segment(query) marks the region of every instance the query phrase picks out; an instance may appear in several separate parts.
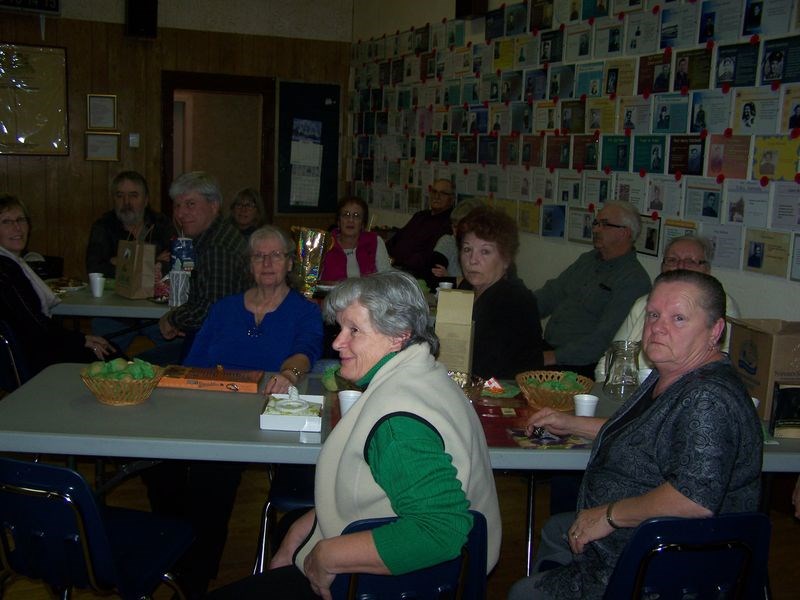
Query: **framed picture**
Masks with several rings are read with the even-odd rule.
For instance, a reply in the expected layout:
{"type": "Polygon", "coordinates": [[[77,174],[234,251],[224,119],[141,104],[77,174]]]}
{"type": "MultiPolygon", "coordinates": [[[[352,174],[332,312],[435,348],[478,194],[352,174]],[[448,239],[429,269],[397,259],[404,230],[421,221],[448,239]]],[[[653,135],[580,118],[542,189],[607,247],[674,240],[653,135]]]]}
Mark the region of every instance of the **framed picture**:
{"type": "Polygon", "coordinates": [[[35,155],[69,155],[66,65],[66,48],[31,46],[0,43],[0,87],[3,99],[0,103],[0,121],[4,126],[0,127],[0,154],[35,155]]]}
{"type": "Polygon", "coordinates": [[[638,252],[652,256],[658,256],[659,252],[661,232],[661,216],[654,218],[650,215],[640,215],[641,228],[641,232],[636,242],[636,248],[638,252]]]}
{"type": "Polygon", "coordinates": [[[116,105],[117,99],[116,95],[87,94],[87,129],[94,130],[112,130],[117,128],[117,116],[116,105]]]}
{"type": "Polygon", "coordinates": [[[85,132],[85,148],[86,160],[99,161],[119,161],[119,133],[113,133],[85,132]]]}

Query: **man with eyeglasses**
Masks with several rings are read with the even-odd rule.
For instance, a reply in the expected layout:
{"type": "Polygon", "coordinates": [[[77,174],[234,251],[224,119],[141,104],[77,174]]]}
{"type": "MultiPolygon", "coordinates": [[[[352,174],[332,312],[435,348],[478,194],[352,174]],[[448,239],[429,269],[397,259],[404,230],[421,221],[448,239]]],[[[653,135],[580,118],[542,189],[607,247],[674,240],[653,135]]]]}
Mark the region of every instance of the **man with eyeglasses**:
{"type": "MultiPolygon", "coordinates": [[[[686,235],[671,240],[665,249],[661,269],[662,273],[669,271],[680,269],[690,270],[710,274],[711,269],[710,265],[714,255],[714,246],[708,238],[697,236],[686,235]]],[[[645,309],[648,296],[644,295],[637,299],[621,326],[615,335],[612,341],[623,340],[641,341],[645,317],[645,309]]],[[[739,309],[735,300],[726,293],[726,316],[735,318],[739,316],[739,309]]],[[[595,380],[601,381],[605,380],[605,358],[601,357],[595,368],[595,380]]],[[[720,347],[723,352],[729,352],[729,342],[728,327],[722,337],[720,347]]],[[[639,366],[643,368],[652,367],[644,353],[639,354],[639,366]]]]}
{"type": "Polygon", "coordinates": [[[394,234],[387,242],[387,249],[393,261],[394,267],[408,271],[417,278],[428,281],[432,279],[430,268],[434,248],[440,237],[451,232],[450,216],[455,200],[455,191],[450,179],[436,179],[430,188],[430,209],[416,212],[406,225],[394,234]]]}
{"type": "Polygon", "coordinates": [[[637,259],[634,244],[641,228],[639,214],[635,206],[627,202],[611,201],[604,205],[593,222],[592,233],[594,250],[583,254],[555,279],[551,279],[535,293],[542,317],[550,316],[544,334],[544,339],[549,348],[543,355],[545,366],[574,371],[592,378],[595,364],[605,351],[634,301],[650,290],[650,278],[637,259]]]}

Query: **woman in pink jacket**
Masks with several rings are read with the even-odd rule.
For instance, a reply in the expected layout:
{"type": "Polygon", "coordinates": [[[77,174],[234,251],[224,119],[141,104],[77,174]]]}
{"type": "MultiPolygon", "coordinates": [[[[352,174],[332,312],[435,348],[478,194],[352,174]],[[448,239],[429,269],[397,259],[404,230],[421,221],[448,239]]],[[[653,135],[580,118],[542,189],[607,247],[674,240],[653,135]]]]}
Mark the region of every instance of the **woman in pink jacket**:
{"type": "Polygon", "coordinates": [[[337,281],[350,277],[357,277],[390,270],[391,264],[383,239],[374,232],[363,230],[368,221],[368,208],[365,202],[357,197],[346,197],[338,202],[338,226],[332,230],[333,246],[326,252],[319,281],[328,282],[337,281]]]}

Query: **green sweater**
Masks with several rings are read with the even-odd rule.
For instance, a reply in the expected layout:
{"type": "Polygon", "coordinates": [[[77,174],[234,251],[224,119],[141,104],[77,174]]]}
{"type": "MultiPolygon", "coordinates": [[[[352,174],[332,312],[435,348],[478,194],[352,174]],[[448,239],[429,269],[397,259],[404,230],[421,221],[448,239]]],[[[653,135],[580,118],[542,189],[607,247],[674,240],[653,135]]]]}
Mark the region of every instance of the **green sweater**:
{"type": "Polygon", "coordinates": [[[404,573],[441,562],[440,556],[458,555],[472,526],[469,505],[449,455],[445,454],[441,438],[428,424],[410,416],[392,416],[378,426],[368,445],[366,459],[375,480],[386,492],[399,519],[393,523],[373,530],[373,538],[378,552],[387,568],[394,574],[404,573]],[[408,543],[413,543],[413,552],[408,551],[408,543]]]}
{"type": "MultiPolygon", "coordinates": [[[[391,416],[376,427],[373,435],[368,439],[365,459],[375,480],[385,491],[399,519],[393,523],[373,530],[373,540],[384,563],[393,574],[409,572],[441,561],[441,556],[458,554],[472,526],[472,518],[468,511],[469,505],[449,456],[445,452],[441,437],[429,424],[411,416],[391,416]],[[414,552],[409,552],[406,543],[414,541],[414,552]]],[[[382,366],[398,353],[392,352],[379,361],[356,384],[365,389],[382,366]]]]}

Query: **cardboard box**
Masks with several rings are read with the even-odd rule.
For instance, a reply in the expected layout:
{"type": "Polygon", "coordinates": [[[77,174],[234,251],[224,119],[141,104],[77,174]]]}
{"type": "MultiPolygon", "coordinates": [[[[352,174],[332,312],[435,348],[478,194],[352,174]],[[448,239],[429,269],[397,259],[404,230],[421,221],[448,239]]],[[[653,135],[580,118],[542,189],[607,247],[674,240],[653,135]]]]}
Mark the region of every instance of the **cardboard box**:
{"type": "Polygon", "coordinates": [[[776,382],[773,397],[772,413],[769,420],[769,433],[777,438],[786,437],[784,438],[800,439],[800,380],[791,382],[776,382]]]}
{"type": "Polygon", "coordinates": [[[201,389],[205,391],[242,392],[257,393],[264,376],[264,371],[248,370],[240,370],[224,369],[220,367],[214,368],[199,368],[176,365],[169,365],[166,369],[162,378],[159,382],[158,387],[190,389],[201,389]]]}
{"type": "Polygon", "coordinates": [[[260,428],[270,430],[310,432],[320,432],[321,428],[323,401],[323,396],[315,395],[300,395],[299,399],[306,407],[295,406],[295,402],[290,400],[288,394],[274,394],[269,396],[260,415],[260,428]],[[314,414],[307,414],[306,408],[311,408],[314,414]],[[287,404],[285,411],[280,405],[287,404]],[[305,414],[296,414],[300,412],[305,414]]]}
{"type": "Polygon", "coordinates": [[[449,370],[471,373],[474,328],[472,320],[472,313],[474,298],[474,292],[467,290],[439,290],[436,318],[435,331],[440,341],[439,361],[446,365],[449,370]]]}
{"type": "Polygon", "coordinates": [[[747,319],[729,318],[731,329],[730,357],[733,364],[746,385],[751,395],[760,401],[758,412],[762,419],[769,419],[771,415],[773,394],[775,382],[800,379],[800,322],[792,322],[773,319],[747,319]]]}

